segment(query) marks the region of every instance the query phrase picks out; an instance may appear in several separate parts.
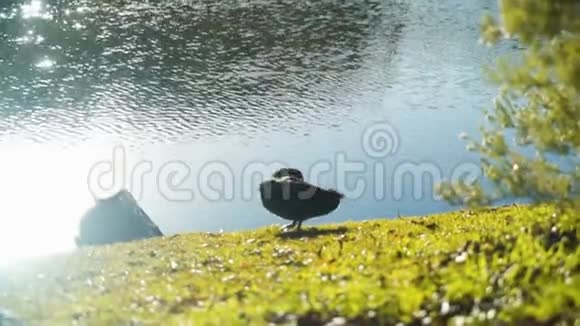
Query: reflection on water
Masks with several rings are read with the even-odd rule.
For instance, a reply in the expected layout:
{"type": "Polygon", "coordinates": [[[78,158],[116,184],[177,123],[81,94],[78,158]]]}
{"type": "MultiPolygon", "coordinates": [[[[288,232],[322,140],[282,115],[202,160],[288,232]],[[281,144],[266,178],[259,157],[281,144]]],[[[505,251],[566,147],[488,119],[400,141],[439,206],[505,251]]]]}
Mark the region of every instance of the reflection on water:
{"type": "MultiPolygon", "coordinates": [[[[123,140],[150,142],[198,139],[242,131],[247,134],[259,129],[290,129],[310,121],[313,113],[331,117],[345,113],[335,111],[336,89],[343,81],[359,70],[365,57],[382,55],[378,53],[365,53],[373,35],[382,35],[393,52],[396,45],[400,23],[397,15],[406,7],[402,4],[369,2],[364,4],[304,1],[295,3],[245,2],[234,4],[226,2],[200,2],[195,6],[184,5],[182,1],[163,1],[143,3],[138,1],[78,1],[45,3],[35,0],[14,5],[20,14],[2,20],[0,40],[4,68],[0,73],[0,89],[4,90],[0,108],[4,118],[0,122],[0,136],[8,133],[16,120],[29,124],[48,122],[42,137],[65,143],[74,143],[100,132],[113,133],[123,140]],[[114,125],[95,123],[99,119],[116,120],[114,125]],[[58,121],[47,118],[58,110],[58,121]],[[31,64],[40,69],[30,69],[31,64]]],[[[358,85],[344,85],[345,91],[364,92],[369,81],[363,81],[358,85]]],[[[37,142],[39,135],[33,132],[18,135],[37,142]]],[[[3,11],[14,12],[9,6],[3,11]]]]}
{"type": "MultiPolygon", "coordinates": [[[[114,145],[122,144],[127,151],[129,169],[140,162],[150,162],[156,171],[169,161],[185,162],[192,172],[184,184],[193,189],[200,170],[209,162],[220,162],[238,174],[250,163],[275,161],[307,170],[323,161],[334,169],[339,152],[368,167],[360,176],[370,185],[379,178],[390,184],[397,164],[430,162],[444,172],[475,159],[465,153],[456,135],[462,130],[473,130],[479,121],[479,109],[488,104],[493,91],[482,82],[480,67],[497,55],[491,50],[477,46],[479,16],[486,10],[494,10],[495,1],[487,0],[474,3],[388,0],[356,1],[189,1],[83,0],[67,1],[13,0],[0,3],[0,195],[0,257],[23,257],[71,248],[78,218],[92,200],[87,184],[88,171],[98,161],[111,159],[114,145]],[[360,142],[366,127],[384,119],[396,128],[401,143],[397,152],[381,161],[386,171],[383,179],[372,172],[377,159],[366,154],[360,142]]],[[[238,183],[232,200],[213,201],[195,192],[191,201],[169,201],[158,191],[158,181],[153,173],[142,179],[140,203],[165,233],[199,230],[231,230],[256,227],[280,222],[262,209],[258,197],[242,199],[238,183]]],[[[449,209],[447,205],[434,199],[428,186],[417,199],[407,190],[400,199],[389,194],[378,200],[370,188],[319,222],[403,214],[418,214],[449,209]]],[[[327,172],[318,181],[325,187],[337,186],[337,177],[327,172]]],[[[131,180],[121,180],[123,185],[133,187],[131,180]]]]}

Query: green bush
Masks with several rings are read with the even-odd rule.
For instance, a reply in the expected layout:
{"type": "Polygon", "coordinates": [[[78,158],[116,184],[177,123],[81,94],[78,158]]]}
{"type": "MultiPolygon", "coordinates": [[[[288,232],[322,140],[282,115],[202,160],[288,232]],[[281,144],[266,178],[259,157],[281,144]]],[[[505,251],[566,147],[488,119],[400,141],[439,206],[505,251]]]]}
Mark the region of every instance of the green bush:
{"type": "Polygon", "coordinates": [[[557,201],[564,206],[578,208],[580,177],[579,153],[580,141],[580,2],[575,0],[501,0],[500,5],[500,22],[496,23],[490,16],[485,17],[482,26],[482,37],[484,42],[491,45],[508,38],[515,39],[524,48],[519,56],[499,59],[496,67],[489,69],[490,77],[500,88],[492,110],[486,113],[486,124],[481,128],[482,134],[479,142],[471,139],[467,149],[480,154],[484,175],[494,186],[492,191],[485,191],[480,182],[469,184],[442,184],[439,191],[451,203],[478,206],[509,197],[529,198],[542,201],[557,201]]]}

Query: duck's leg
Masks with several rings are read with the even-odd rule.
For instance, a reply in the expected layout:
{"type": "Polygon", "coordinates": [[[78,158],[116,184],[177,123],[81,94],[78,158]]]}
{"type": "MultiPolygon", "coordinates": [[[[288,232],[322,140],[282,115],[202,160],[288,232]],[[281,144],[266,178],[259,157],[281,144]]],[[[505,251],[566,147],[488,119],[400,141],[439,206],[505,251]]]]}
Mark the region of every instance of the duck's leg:
{"type": "Polygon", "coordinates": [[[293,221],[292,223],[285,225],[280,228],[280,230],[284,230],[295,227],[296,223],[296,221],[293,221]]]}
{"type": "Polygon", "coordinates": [[[297,225],[297,226],[296,230],[299,231],[301,230],[301,226],[303,221],[299,221],[297,225]]]}

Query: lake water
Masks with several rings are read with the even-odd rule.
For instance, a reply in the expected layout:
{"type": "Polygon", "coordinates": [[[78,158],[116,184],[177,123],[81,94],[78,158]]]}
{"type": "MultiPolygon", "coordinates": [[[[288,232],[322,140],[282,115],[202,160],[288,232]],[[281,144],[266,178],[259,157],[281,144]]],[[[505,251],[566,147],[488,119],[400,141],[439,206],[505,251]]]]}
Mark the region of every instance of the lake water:
{"type": "Polygon", "coordinates": [[[495,90],[482,76],[482,67],[510,48],[488,48],[478,44],[480,16],[496,10],[496,0],[466,1],[391,0],[343,1],[272,1],[12,0],[1,0],[0,11],[0,261],[6,263],[18,259],[72,250],[80,216],[93,202],[93,196],[103,196],[120,187],[128,187],[164,233],[247,229],[284,222],[261,207],[257,184],[279,165],[301,168],[310,181],[345,192],[347,198],[335,212],[306,224],[423,214],[453,209],[433,195],[432,182],[441,179],[478,176],[477,158],[464,151],[464,144],[457,136],[463,131],[474,135],[482,119],[482,109],[490,106],[495,90]],[[107,173],[111,165],[115,173],[107,173]]]}

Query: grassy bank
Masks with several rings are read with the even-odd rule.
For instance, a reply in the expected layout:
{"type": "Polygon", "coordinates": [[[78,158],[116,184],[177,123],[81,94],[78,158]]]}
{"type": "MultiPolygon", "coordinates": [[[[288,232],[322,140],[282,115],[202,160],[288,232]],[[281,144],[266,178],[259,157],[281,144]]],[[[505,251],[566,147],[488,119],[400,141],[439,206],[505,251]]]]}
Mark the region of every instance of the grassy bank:
{"type": "Polygon", "coordinates": [[[157,324],[163,321],[168,324],[283,324],[364,323],[372,324],[469,322],[486,324],[497,320],[509,323],[578,323],[580,319],[580,251],[578,247],[579,229],[575,226],[573,213],[559,214],[550,206],[513,206],[476,212],[461,211],[422,218],[406,218],[347,223],[309,228],[299,234],[282,234],[274,227],[247,232],[217,234],[195,233],[98,248],[87,248],[70,255],[25,265],[2,273],[0,284],[0,306],[31,323],[61,324],[76,321],[82,324],[157,324]]]}

